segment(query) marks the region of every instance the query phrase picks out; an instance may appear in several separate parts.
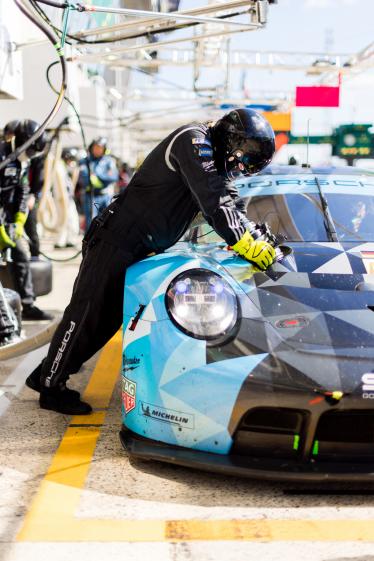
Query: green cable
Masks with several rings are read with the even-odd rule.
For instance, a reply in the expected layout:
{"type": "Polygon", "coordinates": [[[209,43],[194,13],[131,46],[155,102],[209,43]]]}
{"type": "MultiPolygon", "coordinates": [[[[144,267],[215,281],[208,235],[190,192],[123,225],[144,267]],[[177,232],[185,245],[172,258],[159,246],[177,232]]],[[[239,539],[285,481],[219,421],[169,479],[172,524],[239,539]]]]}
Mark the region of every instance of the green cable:
{"type": "Polygon", "coordinates": [[[63,14],[62,29],[62,33],[60,43],[57,43],[55,46],[59,55],[62,56],[64,53],[64,47],[67,34],[68,22],[70,11],[74,9],[74,7],[68,0],[67,2],[67,6],[64,10],[63,14]]]}

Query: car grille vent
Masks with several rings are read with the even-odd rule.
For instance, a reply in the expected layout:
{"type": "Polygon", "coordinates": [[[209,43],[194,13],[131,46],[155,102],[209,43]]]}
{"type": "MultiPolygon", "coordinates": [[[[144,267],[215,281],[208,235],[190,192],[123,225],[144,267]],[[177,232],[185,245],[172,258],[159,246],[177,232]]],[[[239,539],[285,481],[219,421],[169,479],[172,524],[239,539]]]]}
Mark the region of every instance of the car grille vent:
{"type": "Polygon", "coordinates": [[[351,410],[353,411],[333,411],[323,414],[320,419],[317,429],[312,454],[315,460],[340,461],[374,461],[374,411],[351,410]]]}
{"type": "Polygon", "coordinates": [[[301,410],[282,408],[257,408],[249,411],[244,415],[234,436],[234,441],[231,453],[239,455],[267,457],[276,457],[289,458],[297,456],[300,448],[300,443],[307,413],[301,410]]]}

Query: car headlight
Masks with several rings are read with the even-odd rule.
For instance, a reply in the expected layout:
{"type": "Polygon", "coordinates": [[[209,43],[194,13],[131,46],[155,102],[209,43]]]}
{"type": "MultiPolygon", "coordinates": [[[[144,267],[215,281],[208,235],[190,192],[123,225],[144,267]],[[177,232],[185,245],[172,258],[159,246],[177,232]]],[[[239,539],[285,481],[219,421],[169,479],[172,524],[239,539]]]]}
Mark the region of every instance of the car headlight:
{"type": "Polygon", "coordinates": [[[168,313],[176,325],[184,332],[198,339],[214,339],[230,332],[236,323],[238,315],[238,302],[235,293],[231,287],[220,275],[204,269],[196,269],[184,272],[176,277],[169,286],[166,293],[166,302],[168,313]]]}

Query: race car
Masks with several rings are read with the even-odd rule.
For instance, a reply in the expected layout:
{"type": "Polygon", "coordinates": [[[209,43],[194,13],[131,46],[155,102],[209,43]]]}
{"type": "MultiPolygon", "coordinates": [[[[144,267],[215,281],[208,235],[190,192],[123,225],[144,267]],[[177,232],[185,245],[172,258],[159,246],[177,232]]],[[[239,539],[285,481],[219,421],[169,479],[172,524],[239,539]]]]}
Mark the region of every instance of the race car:
{"type": "Polygon", "coordinates": [[[248,217],[258,223],[266,222],[275,236],[282,234],[284,240],[278,249],[277,261],[264,273],[231,251],[207,223],[193,225],[185,238],[169,250],[132,265],[126,272],[124,303],[124,335],[122,381],[123,427],[120,434],[125,449],[132,457],[174,463],[210,471],[264,479],[314,481],[373,481],[374,474],[374,175],[355,168],[316,168],[292,166],[272,166],[260,175],[240,180],[237,185],[241,196],[246,200],[248,217]]]}

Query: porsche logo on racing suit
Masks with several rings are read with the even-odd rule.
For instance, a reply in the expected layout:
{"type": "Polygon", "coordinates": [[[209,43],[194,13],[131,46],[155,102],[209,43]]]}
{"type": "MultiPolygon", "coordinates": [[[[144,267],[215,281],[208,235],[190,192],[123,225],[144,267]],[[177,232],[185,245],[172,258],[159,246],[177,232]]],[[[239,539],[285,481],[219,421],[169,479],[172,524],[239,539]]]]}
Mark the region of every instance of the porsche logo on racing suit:
{"type": "Polygon", "coordinates": [[[62,341],[62,343],[56,355],[50,371],[50,375],[46,378],[45,383],[46,387],[50,387],[52,377],[55,374],[59,367],[60,362],[66,349],[68,343],[76,326],[76,322],[70,321],[70,328],[66,331],[62,341]]]}
{"type": "Polygon", "coordinates": [[[136,406],[136,383],[129,379],[125,376],[123,376],[122,381],[122,398],[125,410],[125,414],[127,414],[133,410],[136,406]]]}

